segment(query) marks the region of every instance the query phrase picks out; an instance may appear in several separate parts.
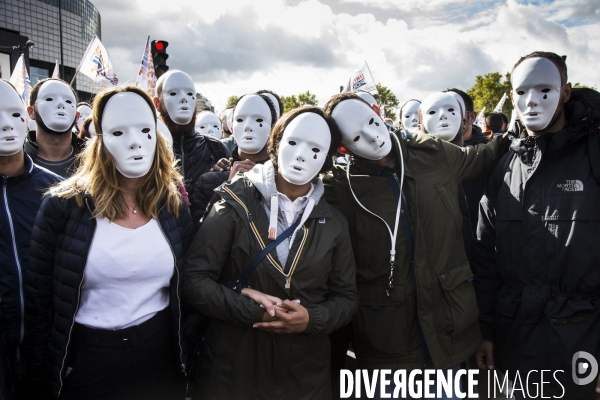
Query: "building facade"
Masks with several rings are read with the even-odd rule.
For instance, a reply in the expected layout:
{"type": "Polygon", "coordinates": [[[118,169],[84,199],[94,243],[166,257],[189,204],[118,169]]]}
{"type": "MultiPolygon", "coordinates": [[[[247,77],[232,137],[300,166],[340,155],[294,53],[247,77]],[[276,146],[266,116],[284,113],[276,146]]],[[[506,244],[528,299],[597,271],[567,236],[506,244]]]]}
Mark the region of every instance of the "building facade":
{"type": "MultiPolygon", "coordinates": [[[[0,66],[3,79],[8,79],[20,55],[20,49],[13,50],[7,47],[23,45],[29,40],[35,43],[34,47],[24,51],[32,85],[38,81],[52,75],[56,61],[63,59],[64,76],[60,77],[69,83],[88,45],[94,36],[101,38],[101,16],[95,6],[88,0],[0,0],[0,66]],[[62,58],[61,55],[61,35],[62,37],[62,58]]],[[[79,73],[73,86],[77,90],[80,101],[89,101],[92,95],[100,89],[87,77],[79,73]]]]}

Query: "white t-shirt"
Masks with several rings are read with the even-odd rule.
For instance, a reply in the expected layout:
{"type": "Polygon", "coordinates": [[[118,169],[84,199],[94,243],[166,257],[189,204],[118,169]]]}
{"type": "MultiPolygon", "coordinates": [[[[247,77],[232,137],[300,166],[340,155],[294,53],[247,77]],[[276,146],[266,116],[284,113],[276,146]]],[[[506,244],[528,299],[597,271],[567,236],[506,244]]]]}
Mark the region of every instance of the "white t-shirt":
{"type": "Polygon", "coordinates": [[[169,292],[170,280],[174,273],[174,257],[168,242],[155,219],[151,219],[147,224],[136,229],[130,229],[110,222],[105,218],[96,217],[97,225],[85,268],[79,309],[75,317],[75,322],[92,328],[116,330],[138,325],[152,318],[155,314],[168,306],[170,298],[169,292]]]}

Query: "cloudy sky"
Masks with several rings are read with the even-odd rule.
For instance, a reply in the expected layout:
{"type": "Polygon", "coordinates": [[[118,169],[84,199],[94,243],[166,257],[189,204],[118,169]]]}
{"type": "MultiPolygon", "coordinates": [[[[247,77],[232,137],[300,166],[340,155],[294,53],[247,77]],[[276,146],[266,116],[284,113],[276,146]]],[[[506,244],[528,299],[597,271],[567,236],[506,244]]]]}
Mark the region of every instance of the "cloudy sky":
{"type": "Polygon", "coordinates": [[[429,93],[451,87],[469,89],[477,76],[496,71],[503,73],[510,70],[519,57],[536,50],[550,51],[567,56],[570,81],[600,87],[598,64],[600,60],[600,0],[505,0],[253,0],[92,0],[102,16],[102,41],[109,51],[112,63],[121,82],[135,81],[147,35],[168,41],[169,65],[191,74],[198,90],[211,100],[218,110],[222,110],[229,95],[240,95],[262,89],[270,89],[282,95],[296,94],[308,90],[316,94],[321,105],[347,81],[350,74],[366,60],[376,81],[388,86],[401,101],[424,97],[429,93]]]}

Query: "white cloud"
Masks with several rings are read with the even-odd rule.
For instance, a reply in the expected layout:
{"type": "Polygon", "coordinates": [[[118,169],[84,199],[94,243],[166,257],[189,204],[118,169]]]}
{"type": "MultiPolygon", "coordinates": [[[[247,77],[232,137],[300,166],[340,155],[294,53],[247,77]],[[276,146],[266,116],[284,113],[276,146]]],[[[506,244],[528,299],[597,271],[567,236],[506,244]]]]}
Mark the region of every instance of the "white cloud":
{"type": "Polygon", "coordinates": [[[136,3],[117,0],[94,0],[102,15],[103,42],[110,52],[111,60],[121,81],[134,80],[147,34],[170,41],[168,65],[191,74],[199,90],[221,109],[230,95],[238,95],[266,88],[283,95],[295,94],[308,90],[315,93],[321,105],[344,84],[353,70],[367,60],[376,81],[388,86],[402,100],[424,97],[431,92],[451,87],[468,88],[474,83],[476,75],[509,71],[518,58],[537,49],[568,55],[570,81],[599,86],[595,65],[600,58],[600,13],[597,0],[558,0],[537,5],[510,0],[501,3],[490,1],[474,3],[463,0],[435,0],[431,2],[383,0],[360,0],[361,6],[355,4],[356,0],[262,0],[254,3],[240,0],[220,0],[208,3],[191,0],[146,0],[136,3]]]}

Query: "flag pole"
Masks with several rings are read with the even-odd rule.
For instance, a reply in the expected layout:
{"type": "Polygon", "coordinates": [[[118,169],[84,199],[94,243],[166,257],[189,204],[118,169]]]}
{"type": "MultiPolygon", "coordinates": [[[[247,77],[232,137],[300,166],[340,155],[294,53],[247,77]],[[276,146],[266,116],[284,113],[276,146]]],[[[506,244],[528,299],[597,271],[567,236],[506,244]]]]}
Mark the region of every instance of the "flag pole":
{"type": "Polygon", "coordinates": [[[365,59],[365,66],[366,64],[368,71],[369,69],[369,73],[371,77],[371,78],[375,84],[375,89],[378,93],[378,91],[376,86],[377,84],[374,79],[367,62],[366,61],[365,59]]]}
{"type": "Polygon", "coordinates": [[[83,62],[83,56],[84,58],[87,54],[90,47],[96,38],[97,36],[95,35],[92,39],[88,45],[80,62],[71,81],[69,85],[72,87],[78,73],[83,62]]]}

